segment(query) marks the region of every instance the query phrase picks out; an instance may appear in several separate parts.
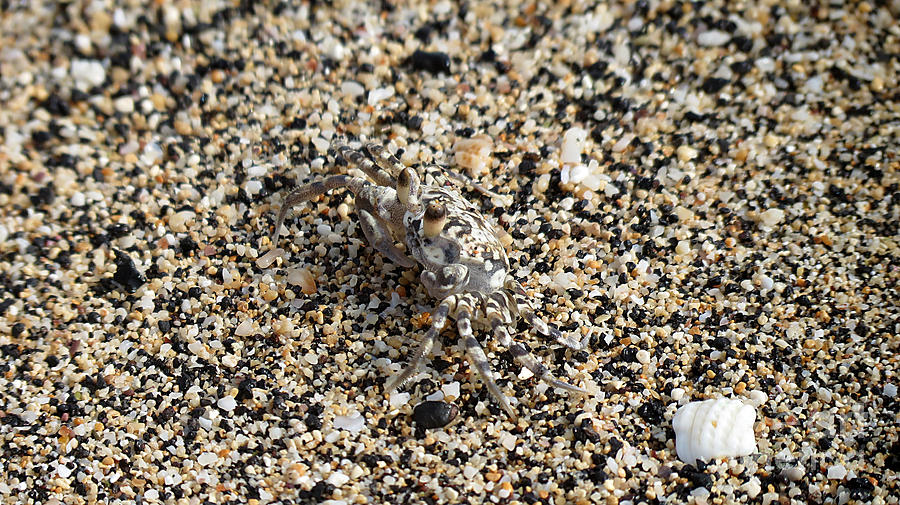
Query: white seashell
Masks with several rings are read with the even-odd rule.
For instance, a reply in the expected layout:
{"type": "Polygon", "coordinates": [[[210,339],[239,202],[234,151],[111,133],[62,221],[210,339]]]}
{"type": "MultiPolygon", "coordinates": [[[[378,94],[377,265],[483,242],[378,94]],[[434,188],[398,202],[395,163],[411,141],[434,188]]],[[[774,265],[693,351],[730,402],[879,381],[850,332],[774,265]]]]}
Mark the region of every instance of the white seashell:
{"type": "Polygon", "coordinates": [[[753,427],[756,415],[755,408],[740,401],[724,398],[689,403],[678,409],[672,421],[676,436],[676,450],[679,458],[685,463],[694,464],[697,459],[709,460],[718,458],[742,456],[748,455],[756,451],[756,443],[753,427]]]}

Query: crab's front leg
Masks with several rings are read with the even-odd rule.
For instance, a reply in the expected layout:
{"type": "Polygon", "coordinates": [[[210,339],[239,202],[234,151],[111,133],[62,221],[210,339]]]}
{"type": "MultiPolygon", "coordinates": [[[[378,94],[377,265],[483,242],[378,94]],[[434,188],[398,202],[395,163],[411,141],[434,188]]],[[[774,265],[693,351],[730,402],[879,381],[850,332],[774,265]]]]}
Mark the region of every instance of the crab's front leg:
{"type": "Polygon", "coordinates": [[[470,365],[476,370],[490,393],[498,402],[511,419],[516,420],[517,416],[506,397],[495,382],[488,358],[480,344],[474,336],[471,327],[471,318],[475,310],[475,306],[479,304],[477,300],[473,295],[461,297],[457,304],[456,318],[459,334],[462,339],[470,365]]]}
{"type": "Polygon", "coordinates": [[[432,325],[426,333],[424,338],[418,349],[411,359],[409,363],[401,372],[390,379],[385,386],[386,392],[390,393],[402,386],[407,382],[417,370],[432,349],[441,329],[445,326],[448,317],[451,311],[455,308],[456,302],[456,296],[449,296],[440,303],[431,316],[432,321],[432,325]]]}

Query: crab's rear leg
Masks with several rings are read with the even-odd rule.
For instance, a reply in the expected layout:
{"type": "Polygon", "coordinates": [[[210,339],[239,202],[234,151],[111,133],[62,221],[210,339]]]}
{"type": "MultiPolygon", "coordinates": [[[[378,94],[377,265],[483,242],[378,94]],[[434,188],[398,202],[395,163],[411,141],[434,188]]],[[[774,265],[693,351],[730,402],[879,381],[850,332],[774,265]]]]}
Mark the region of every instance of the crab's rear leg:
{"type": "Polygon", "coordinates": [[[473,310],[471,302],[464,298],[458,304],[456,314],[457,327],[471,365],[475,368],[490,393],[498,402],[511,419],[515,420],[517,416],[506,397],[494,380],[488,359],[479,343],[472,333],[471,324],[471,317],[473,310]]]}
{"type": "Polygon", "coordinates": [[[509,315],[509,298],[498,292],[486,301],[485,308],[486,316],[493,333],[501,345],[508,348],[514,359],[541,380],[555,387],[578,393],[587,393],[584,389],[567,383],[555,378],[546,366],[541,363],[520,343],[514,341],[507,330],[506,325],[511,319],[509,315]]]}
{"type": "Polygon", "coordinates": [[[580,350],[584,348],[584,344],[575,338],[563,336],[559,329],[555,326],[544,322],[535,312],[533,307],[526,294],[523,286],[517,281],[511,277],[508,277],[505,284],[506,288],[512,295],[516,303],[516,310],[525,319],[528,324],[540,334],[553,338],[559,343],[574,350],[580,350]]]}
{"type": "Polygon", "coordinates": [[[271,236],[271,243],[274,245],[279,237],[281,229],[288,212],[295,206],[300,203],[306,201],[331,190],[343,187],[348,187],[353,193],[358,195],[363,189],[372,185],[367,181],[358,177],[354,177],[346,175],[335,175],[319,181],[300,186],[291,191],[284,199],[282,206],[277,216],[274,229],[271,236]]]}

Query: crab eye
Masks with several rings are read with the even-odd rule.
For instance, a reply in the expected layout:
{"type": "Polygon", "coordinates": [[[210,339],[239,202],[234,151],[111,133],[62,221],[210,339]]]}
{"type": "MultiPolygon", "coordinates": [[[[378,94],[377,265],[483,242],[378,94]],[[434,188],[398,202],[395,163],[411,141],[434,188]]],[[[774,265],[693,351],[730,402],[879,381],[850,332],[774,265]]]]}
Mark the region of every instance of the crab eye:
{"type": "Polygon", "coordinates": [[[419,195],[419,181],[413,170],[407,167],[398,175],[397,184],[397,198],[404,206],[417,206],[419,195]]]}
{"type": "Polygon", "coordinates": [[[427,238],[433,238],[437,236],[442,232],[447,216],[446,207],[440,202],[432,201],[426,208],[424,216],[424,233],[427,238]]]}

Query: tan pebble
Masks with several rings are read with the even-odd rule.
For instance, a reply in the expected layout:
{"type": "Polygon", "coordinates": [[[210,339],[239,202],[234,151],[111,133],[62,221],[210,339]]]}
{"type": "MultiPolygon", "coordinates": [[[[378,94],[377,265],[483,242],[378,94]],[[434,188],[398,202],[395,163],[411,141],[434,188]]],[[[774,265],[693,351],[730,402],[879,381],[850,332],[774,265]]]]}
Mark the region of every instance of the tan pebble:
{"type": "Polygon", "coordinates": [[[488,472],[485,474],[485,478],[489,481],[493,482],[497,482],[502,476],[503,475],[498,472],[488,472]]]}
{"type": "Polygon", "coordinates": [[[874,92],[882,92],[884,89],[884,80],[880,77],[874,77],[870,84],[870,89],[874,92]]]}
{"type": "Polygon", "coordinates": [[[164,95],[160,93],[153,93],[149,98],[154,107],[155,110],[160,111],[165,110],[166,106],[166,99],[164,95]]]}
{"type": "Polygon", "coordinates": [[[287,280],[289,284],[300,286],[302,294],[310,295],[315,293],[317,289],[316,281],[312,273],[307,268],[294,268],[289,271],[287,280]]]}
{"type": "Polygon", "coordinates": [[[680,161],[685,162],[695,159],[698,153],[697,150],[686,145],[682,145],[677,148],[676,153],[677,156],[680,161]]]}
{"type": "Polygon", "coordinates": [[[479,135],[470,139],[459,139],[454,146],[455,158],[455,162],[461,167],[466,169],[469,175],[473,177],[478,177],[487,174],[491,167],[491,156],[493,148],[492,140],[486,135],[479,135]]]}
{"type": "Polygon", "coordinates": [[[210,77],[212,81],[212,82],[217,84],[222,82],[225,78],[225,74],[222,70],[218,69],[211,71],[210,77]]]}
{"type": "Polygon", "coordinates": [[[177,133],[181,135],[188,135],[192,133],[192,129],[190,123],[190,122],[182,120],[175,120],[173,126],[177,133]]]}
{"type": "Polygon", "coordinates": [[[106,10],[102,9],[97,9],[91,15],[90,22],[90,26],[93,31],[104,33],[107,33],[112,23],[112,18],[106,10]]]}
{"type": "Polygon", "coordinates": [[[773,148],[778,146],[780,142],[779,138],[775,135],[771,134],[767,134],[763,140],[765,145],[770,148],[773,148]]]}

